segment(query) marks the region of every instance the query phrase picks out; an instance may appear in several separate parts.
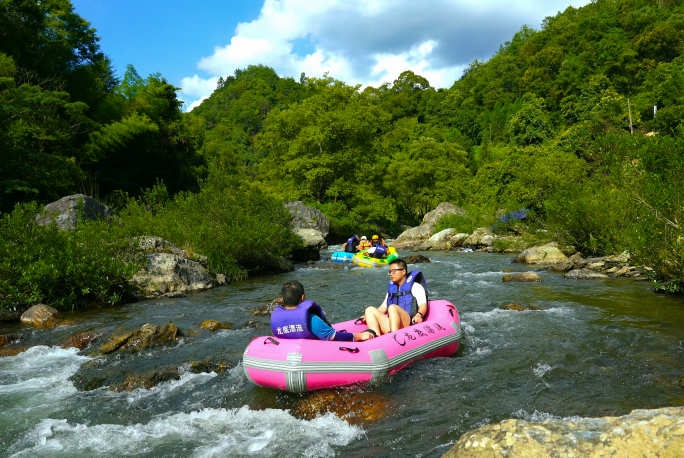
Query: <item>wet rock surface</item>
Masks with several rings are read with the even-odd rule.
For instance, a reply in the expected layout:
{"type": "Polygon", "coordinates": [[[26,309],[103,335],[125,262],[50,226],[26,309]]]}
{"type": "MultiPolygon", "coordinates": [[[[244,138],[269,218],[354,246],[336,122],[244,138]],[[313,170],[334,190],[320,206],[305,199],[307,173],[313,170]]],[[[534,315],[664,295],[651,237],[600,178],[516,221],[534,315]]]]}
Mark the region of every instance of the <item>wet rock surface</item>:
{"type": "Polygon", "coordinates": [[[535,273],[518,273],[520,274],[506,275],[502,278],[502,282],[506,283],[507,282],[541,282],[544,280],[535,273]]]}
{"type": "Polygon", "coordinates": [[[420,255],[412,255],[404,259],[407,264],[427,263],[431,263],[432,261],[428,258],[426,256],[420,255]]]}
{"type": "Polygon", "coordinates": [[[65,349],[70,348],[76,348],[81,351],[83,350],[94,341],[103,335],[103,332],[99,331],[84,331],[70,337],[63,342],[60,347],[65,349]]]}
{"type": "Polygon", "coordinates": [[[568,279],[580,280],[589,279],[602,279],[609,278],[608,276],[599,272],[586,268],[576,269],[571,270],[565,274],[565,278],[568,279]]]}
{"type": "Polygon", "coordinates": [[[140,351],[147,348],[152,348],[164,346],[175,345],[182,334],[176,325],[171,323],[164,326],[154,326],[150,324],[146,324],[139,330],[129,332],[112,338],[106,343],[99,346],[98,351],[102,354],[109,354],[118,351],[131,353],[140,351]]]}
{"type": "Polygon", "coordinates": [[[260,306],[254,309],[251,313],[252,316],[270,316],[277,306],[283,306],[283,301],[282,297],[279,297],[266,304],[260,306]]]}
{"type": "Polygon", "coordinates": [[[520,311],[541,310],[538,306],[526,304],[522,304],[518,302],[514,302],[505,304],[500,307],[503,310],[516,311],[520,311]]]}
{"type": "Polygon", "coordinates": [[[51,327],[56,325],[61,321],[61,317],[59,313],[55,308],[42,304],[37,304],[28,309],[21,315],[20,319],[23,324],[38,327],[51,327]]]}
{"type": "Polygon", "coordinates": [[[302,419],[310,420],[329,412],[354,424],[376,421],[390,414],[389,403],[385,397],[369,392],[356,389],[343,390],[329,389],[308,393],[299,401],[294,410],[294,415],[302,419]]]}
{"type": "Polygon", "coordinates": [[[568,259],[556,246],[548,245],[536,246],[523,251],[512,261],[514,262],[528,264],[548,264],[564,262],[568,259]]]}
{"type": "Polygon", "coordinates": [[[225,329],[232,329],[233,326],[232,323],[222,323],[218,321],[209,319],[211,320],[206,320],[200,324],[200,328],[213,332],[225,329]]]}
{"type": "Polygon", "coordinates": [[[662,409],[646,410],[633,410],[630,414],[619,417],[584,418],[574,421],[555,419],[538,422],[529,422],[521,420],[507,420],[497,424],[484,426],[475,430],[465,433],[444,457],[451,458],[556,457],[639,457],[678,458],[684,456],[684,407],[671,407],[662,409]]]}
{"type": "Polygon", "coordinates": [[[125,391],[129,392],[138,389],[149,389],[159,384],[172,380],[179,380],[181,375],[178,368],[169,367],[163,369],[146,371],[142,373],[129,375],[122,383],[108,387],[110,391],[118,392],[125,391]]]}

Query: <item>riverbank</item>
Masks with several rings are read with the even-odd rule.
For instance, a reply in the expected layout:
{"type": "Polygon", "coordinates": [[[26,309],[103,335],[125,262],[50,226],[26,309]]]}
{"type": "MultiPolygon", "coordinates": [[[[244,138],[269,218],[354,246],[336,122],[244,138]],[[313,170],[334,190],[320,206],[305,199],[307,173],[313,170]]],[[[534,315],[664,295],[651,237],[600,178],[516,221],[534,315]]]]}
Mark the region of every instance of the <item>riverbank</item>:
{"type": "MultiPolygon", "coordinates": [[[[269,332],[268,316],[257,312],[277,296],[283,283],[297,279],[305,285],[307,295],[321,304],[333,322],[354,318],[366,306],[381,302],[387,282],[385,269],[339,268],[324,260],[282,275],[249,279],[185,297],[164,297],[106,309],[63,313],[70,325],[38,330],[18,324],[0,324],[1,335],[22,335],[21,340],[2,348],[31,347],[25,352],[0,359],[0,404],[14,407],[0,413],[0,428],[6,433],[0,448],[25,455],[49,454],[57,444],[73,456],[93,454],[104,436],[111,454],[135,453],[145,448],[151,456],[163,456],[170,445],[189,454],[238,453],[272,456],[282,454],[322,456],[366,453],[437,456],[447,452],[465,432],[510,418],[528,420],[551,418],[620,416],[634,409],[684,405],[684,390],[676,383],[681,373],[683,319],[680,298],[649,293],[647,284],[622,278],[581,282],[566,280],[563,274],[511,262],[514,255],[453,252],[427,252],[433,262],[417,265],[427,276],[432,297],[449,299],[458,307],[464,325],[463,351],[457,357],[421,361],[401,371],[386,384],[345,395],[346,390],[293,396],[255,387],[245,380],[240,362],[242,353],[252,338],[269,332]],[[115,336],[141,330],[146,323],[159,328],[171,321],[181,332],[172,343],[138,352],[121,351],[99,356],[92,353],[115,336]],[[73,335],[93,331],[103,334],[82,351],[59,347],[73,335]],[[508,270],[537,273],[544,281],[536,283],[501,283],[508,270]],[[134,385],[130,375],[158,373],[156,386],[134,385]],[[199,325],[210,318],[233,327],[212,332],[199,325]],[[501,310],[510,301],[537,308],[529,311],[501,310]],[[85,380],[100,381],[100,388],[84,391],[85,380]],[[178,427],[187,432],[182,437],[174,434],[178,427]],[[133,391],[109,389],[128,385],[133,391]],[[159,438],[153,431],[167,431],[159,438]]],[[[321,253],[323,259],[340,247],[331,247],[321,253]]]]}

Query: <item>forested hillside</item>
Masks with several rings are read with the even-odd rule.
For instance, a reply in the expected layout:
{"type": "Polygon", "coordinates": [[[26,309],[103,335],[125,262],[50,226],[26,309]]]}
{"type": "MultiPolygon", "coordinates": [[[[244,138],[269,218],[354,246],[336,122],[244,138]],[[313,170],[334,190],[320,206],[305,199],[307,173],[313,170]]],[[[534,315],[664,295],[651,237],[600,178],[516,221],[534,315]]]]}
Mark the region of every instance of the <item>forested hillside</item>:
{"type": "MultiPolygon", "coordinates": [[[[331,77],[280,77],[271,67],[253,65],[220,79],[215,92],[191,113],[182,113],[176,89],[159,74],[140,77],[131,64],[118,79],[89,24],[74,13],[68,0],[20,1],[0,0],[0,210],[9,214],[16,204],[36,200],[42,204],[79,190],[114,205],[130,218],[136,233],[165,229],[178,245],[198,248],[208,242],[205,232],[193,229],[182,213],[200,203],[210,207],[226,196],[245,215],[284,201],[300,199],[321,209],[331,220],[330,242],[346,239],[352,231],[382,229],[396,235],[404,224],[413,225],[440,202],[450,201],[464,208],[468,215],[443,223],[464,231],[493,224],[502,213],[529,208],[531,224],[589,255],[630,250],[638,261],[653,267],[665,290],[676,291],[684,287],[683,203],[684,185],[684,4],[666,0],[601,0],[548,17],[538,30],[525,26],[485,62],[475,61],[450,88],[437,90],[422,76],[406,70],[394,81],[377,88],[352,86],[331,77]]],[[[208,246],[216,265],[236,278],[271,263],[297,243],[279,231],[265,250],[275,253],[262,259],[241,256],[239,248],[254,236],[237,223],[227,228],[220,204],[214,212],[194,211],[204,231],[230,230],[232,239],[208,246]],[[231,244],[231,253],[220,247],[231,244]]],[[[287,220],[285,215],[262,215],[263,234],[287,220]]]]}

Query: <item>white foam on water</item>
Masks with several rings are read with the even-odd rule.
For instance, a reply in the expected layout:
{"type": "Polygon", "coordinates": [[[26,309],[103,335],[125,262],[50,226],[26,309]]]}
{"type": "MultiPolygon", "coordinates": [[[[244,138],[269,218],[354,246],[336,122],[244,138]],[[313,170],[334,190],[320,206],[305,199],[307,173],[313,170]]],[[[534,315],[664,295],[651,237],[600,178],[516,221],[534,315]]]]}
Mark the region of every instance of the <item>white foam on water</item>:
{"type": "Polygon", "coordinates": [[[205,409],[189,413],[180,413],[156,418],[145,424],[126,425],[108,424],[93,425],[69,424],[66,420],[44,419],[9,449],[17,457],[58,454],[65,456],[75,453],[119,456],[152,452],[157,448],[182,451],[181,455],[202,457],[239,456],[254,454],[261,456],[335,456],[334,446],[344,446],[362,435],[363,429],[351,425],[329,413],[309,421],[296,419],[285,410],[271,409],[256,411],[245,406],[239,409],[205,409]]]}
{"type": "Polygon", "coordinates": [[[583,418],[579,416],[574,416],[562,417],[545,412],[540,412],[535,409],[535,412],[529,413],[524,409],[520,409],[517,411],[512,413],[511,417],[521,419],[526,421],[535,422],[540,422],[554,419],[558,419],[569,422],[572,421],[577,421],[583,418]]]}
{"type": "MultiPolygon", "coordinates": [[[[185,373],[177,380],[173,380],[160,384],[148,389],[141,388],[128,392],[123,392],[127,400],[131,404],[147,398],[154,397],[156,401],[161,401],[180,391],[191,391],[195,389],[200,385],[212,379],[218,375],[214,372],[209,373],[201,373],[197,374],[191,373],[185,373]]],[[[120,392],[114,395],[121,395],[120,392]]]]}
{"type": "Polygon", "coordinates": [[[505,275],[507,274],[502,271],[488,271],[484,272],[462,272],[458,274],[459,276],[464,277],[483,277],[500,276],[505,275]]]}
{"type": "Polygon", "coordinates": [[[554,369],[555,367],[551,366],[547,364],[538,363],[536,367],[532,369],[534,373],[537,377],[542,377],[554,369]]]}
{"type": "MultiPolygon", "coordinates": [[[[76,348],[64,349],[57,347],[35,346],[17,355],[0,359],[0,396],[6,396],[28,398],[40,398],[44,402],[56,400],[73,394],[76,390],[68,379],[78,370],[79,366],[91,358],[79,355],[76,348]]],[[[38,399],[30,403],[35,405],[38,399]]]]}

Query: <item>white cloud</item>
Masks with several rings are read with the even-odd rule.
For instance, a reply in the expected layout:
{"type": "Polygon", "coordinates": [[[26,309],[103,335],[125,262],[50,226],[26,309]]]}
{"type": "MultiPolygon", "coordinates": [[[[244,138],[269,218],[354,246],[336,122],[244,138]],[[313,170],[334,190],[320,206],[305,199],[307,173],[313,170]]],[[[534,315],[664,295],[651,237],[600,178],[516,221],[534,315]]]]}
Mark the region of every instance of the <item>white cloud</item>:
{"type": "MultiPolygon", "coordinates": [[[[259,16],[256,20],[238,25],[228,45],[215,47],[213,54],[200,60],[197,65],[208,77],[195,76],[183,78],[181,85],[192,109],[214,91],[218,77],[231,75],[236,68],[244,68],[252,64],[264,64],[272,67],[282,76],[298,77],[300,73],[319,77],[326,73],[349,84],[376,85],[395,80],[406,69],[426,77],[434,87],[450,87],[472,60],[488,58],[525,23],[537,28],[543,18],[567,7],[569,0],[529,0],[525,1],[485,0],[432,0],[426,3],[409,0],[265,0],[259,16]]],[[[572,1],[575,7],[587,4],[587,0],[572,1]]]]}

